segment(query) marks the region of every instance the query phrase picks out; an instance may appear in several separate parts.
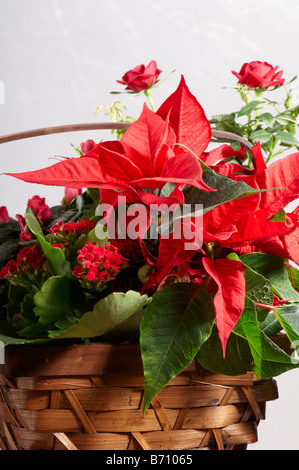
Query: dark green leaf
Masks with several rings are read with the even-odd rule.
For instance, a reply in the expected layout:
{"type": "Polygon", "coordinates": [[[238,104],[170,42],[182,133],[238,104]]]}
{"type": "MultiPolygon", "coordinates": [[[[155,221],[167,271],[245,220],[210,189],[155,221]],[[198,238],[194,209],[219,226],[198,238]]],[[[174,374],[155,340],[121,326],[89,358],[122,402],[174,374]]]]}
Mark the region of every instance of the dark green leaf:
{"type": "Polygon", "coordinates": [[[35,314],[39,317],[39,321],[45,325],[52,325],[57,321],[64,320],[69,313],[71,308],[70,293],[70,284],[67,277],[54,276],[47,279],[43,285],[41,290],[34,295],[34,302],[36,306],[34,309],[35,314]]]}
{"type": "Polygon", "coordinates": [[[256,313],[253,302],[246,299],[245,307],[241,317],[234,331],[237,334],[248,341],[254,361],[254,365],[253,369],[259,378],[266,378],[278,376],[289,370],[299,367],[299,361],[296,361],[281,349],[260,330],[257,319],[256,313]]]}
{"type": "Polygon", "coordinates": [[[0,334],[0,341],[2,341],[5,347],[6,346],[11,345],[15,345],[19,344],[19,345],[23,344],[27,344],[35,342],[40,342],[40,340],[32,340],[22,339],[14,337],[7,336],[3,334],[0,334]]]}
{"type": "Polygon", "coordinates": [[[144,413],[154,397],[172,378],[182,372],[193,359],[201,346],[210,336],[215,319],[215,313],[213,299],[209,294],[206,287],[200,287],[195,284],[182,284],[170,284],[154,294],[153,300],[146,309],[141,322],[140,333],[140,341],[144,371],[145,384],[144,413]]]}
{"type": "Polygon", "coordinates": [[[19,240],[15,239],[16,240],[10,240],[5,242],[0,245],[0,268],[6,265],[9,260],[13,259],[16,254],[17,254],[21,247],[19,240]]]}
{"type": "Polygon", "coordinates": [[[255,271],[270,281],[276,293],[284,300],[292,299],[292,302],[299,302],[299,294],[293,287],[291,283],[284,263],[284,259],[273,255],[262,253],[251,253],[240,256],[241,261],[247,266],[251,267],[255,271]]]}
{"type": "Polygon", "coordinates": [[[286,267],[286,269],[288,273],[290,281],[295,290],[299,291],[299,269],[294,266],[293,266],[290,264],[289,263],[286,267]]]}
{"type": "Polygon", "coordinates": [[[57,338],[88,338],[101,336],[109,332],[129,318],[133,315],[141,311],[148,303],[150,299],[146,296],[134,291],[128,291],[127,293],[117,292],[111,294],[101,300],[93,307],[92,311],[86,312],[77,323],[68,327],[65,331],[57,332],[53,331],[50,333],[50,337],[57,338]]]}
{"type": "Polygon", "coordinates": [[[205,368],[215,373],[228,375],[232,376],[246,374],[252,367],[253,360],[247,340],[244,339],[232,332],[228,339],[226,347],[225,358],[223,356],[223,349],[216,326],[214,326],[212,334],[208,340],[202,345],[196,357],[199,363],[205,368]]]}
{"type": "Polygon", "coordinates": [[[242,181],[234,181],[230,178],[226,177],[215,172],[208,167],[204,165],[202,177],[205,183],[210,187],[218,191],[210,192],[202,191],[194,187],[188,186],[184,189],[185,199],[185,204],[201,204],[203,207],[203,214],[222,204],[258,193],[260,191],[251,187],[242,181]]]}
{"type": "Polygon", "coordinates": [[[295,303],[293,304],[286,304],[280,307],[277,307],[275,311],[276,311],[277,317],[282,326],[287,334],[291,341],[299,340],[299,303],[295,303]]]}
{"type": "Polygon", "coordinates": [[[286,212],[283,210],[281,210],[279,211],[269,219],[268,219],[269,221],[286,222],[286,212]]]}
{"type": "Polygon", "coordinates": [[[281,325],[272,311],[268,311],[268,312],[267,316],[262,320],[264,321],[259,321],[259,326],[266,336],[273,337],[279,333],[282,329],[281,325]]]}

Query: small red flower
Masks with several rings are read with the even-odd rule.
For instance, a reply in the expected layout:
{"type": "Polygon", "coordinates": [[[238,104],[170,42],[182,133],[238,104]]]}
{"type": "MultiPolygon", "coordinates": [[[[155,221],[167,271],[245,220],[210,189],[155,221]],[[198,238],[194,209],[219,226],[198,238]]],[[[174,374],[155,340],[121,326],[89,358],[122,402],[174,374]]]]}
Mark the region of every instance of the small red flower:
{"type": "Polygon", "coordinates": [[[47,223],[51,219],[52,215],[51,211],[49,207],[45,202],[45,198],[41,198],[40,196],[36,195],[32,197],[32,198],[28,200],[27,205],[29,207],[33,210],[37,218],[41,224],[47,223]]]}
{"type": "Polygon", "coordinates": [[[121,80],[116,81],[121,84],[126,85],[126,90],[130,90],[136,92],[140,92],[145,90],[149,88],[152,84],[156,83],[158,77],[162,71],[157,68],[156,62],[153,60],[146,66],[143,64],[137,66],[125,73],[121,80]]]}
{"type": "Polygon", "coordinates": [[[84,142],[81,142],[80,147],[82,153],[85,154],[94,149],[97,145],[92,139],[89,139],[84,142]]]}
{"type": "Polygon", "coordinates": [[[26,224],[25,220],[23,216],[19,214],[16,214],[17,221],[18,221],[21,232],[20,235],[20,241],[28,241],[32,239],[33,237],[33,236],[30,231],[26,224]]]}
{"type": "Polygon", "coordinates": [[[238,79],[238,83],[246,86],[250,89],[259,87],[263,87],[266,89],[272,86],[279,86],[283,84],[285,80],[282,77],[284,71],[277,71],[279,67],[278,66],[274,67],[266,62],[254,61],[252,62],[243,64],[243,65],[239,73],[232,71],[232,72],[238,79]]]}
{"type": "Polygon", "coordinates": [[[80,279],[82,283],[85,287],[90,287],[91,282],[95,281],[96,285],[93,287],[101,288],[109,281],[114,279],[119,270],[127,266],[127,259],[120,254],[117,248],[112,245],[105,244],[105,246],[98,246],[97,243],[91,243],[89,242],[84,245],[82,249],[78,250],[78,255],[77,259],[79,264],[74,268],[73,275],[80,279]]]}
{"type": "Polygon", "coordinates": [[[16,260],[11,260],[1,269],[0,274],[0,279],[7,278],[13,280],[12,278],[15,276],[19,276],[25,273],[31,272],[39,268],[40,265],[45,262],[45,257],[39,253],[37,245],[31,245],[33,246],[28,246],[21,249],[18,254],[16,260]]]}
{"type": "Polygon", "coordinates": [[[5,206],[1,206],[0,209],[0,223],[3,222],[10,222],[10,218],[8,214],[7,208],[5,206]]]}

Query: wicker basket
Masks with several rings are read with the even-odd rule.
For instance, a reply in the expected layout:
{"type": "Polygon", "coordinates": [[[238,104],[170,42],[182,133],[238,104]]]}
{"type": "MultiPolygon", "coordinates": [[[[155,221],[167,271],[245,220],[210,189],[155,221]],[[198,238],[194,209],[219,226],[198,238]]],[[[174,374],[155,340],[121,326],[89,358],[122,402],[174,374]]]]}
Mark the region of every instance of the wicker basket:
{"type": "Polygon", "coordinates": [[[158,394],[143,418],[142,413],[143,391],[143,370],[139,345],[84,344],[65,346],[10,346],[5,349],[5,364],[0,367],[1,400],[0,447],[7,450],[139,450],[246,449],[247,444],[257,442],[257,425],[265,415],[265,402],[279,398],[275,380],[260,380],[252,373],[236,377],[217,375],[197,367],[195,361],[158,394]]]}
{"type": "MultiPolygon", "coordinates": [[[[223,376],[199,369],[195,361],[181,374],[170,382],[152,402],[144,418],[142,414],[143,392],[143,370],[139,345],[118,345],[87,344],[67,346],[8,346],[5,351],[5,364],[0,367],[0,448],[4,450],[136,450],[245,449],[247,445],[257,441],[257,425],[265,415],[265,402],[278,398],[276,383],[273,379],[261,381],[252,373],[236,377],[223,376]]],[[[42,128],[1,136],[0,143],[46,135],[96,129],[127,129],[130,123],[86,123],[42,128]]],[[[254,157],[249,142],[231,133],[212,130],[214,139],[238,141],[249,153],[254,164],[254,157]]]]}

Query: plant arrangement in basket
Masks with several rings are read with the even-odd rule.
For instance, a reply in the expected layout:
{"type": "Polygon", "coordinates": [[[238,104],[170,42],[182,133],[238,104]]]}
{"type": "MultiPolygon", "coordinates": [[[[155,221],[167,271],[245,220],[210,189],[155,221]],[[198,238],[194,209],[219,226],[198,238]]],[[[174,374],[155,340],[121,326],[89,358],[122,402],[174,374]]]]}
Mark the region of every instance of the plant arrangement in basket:
{"type": "MultiPolygon", "coordinates": [[[[240,375],[252,370],[261,378],[273,377],[299,366],[293,353],[299,343],[299,218],[298,207],[288,211],[288,205],[299,197],[299,153],[295,152],[269,163],[277,144],[285,150],[299,143],[294,138],[299,108],[290,108],[291,92],[287,90],[286,110],[273,115],[260,111],[263,105],[275,103],[263,97],[285,87],[282,74],[267,63],[254,62],[243,66],[239,74],[237,89],[246,103],[240,111],[208,119],[203,109],[187,86],[183,75],[177,88],[156,111],[145,104],[139,118],[117,139],[98,143],[89,140],[81,145],[79,156],[64,159],[45,169],[9,175],[27,182],[65,187],[66,194],[60,205],[49,208],[44,198],[36,196],[29,200],[26,214],[10,218],[5,207],[1,207],[0,246],[1,277],[0,338],[5,344],[31,344],[62,341],[139,342],[144,366],[145,392],[144,411],[159,391],[195,359],[204,367],[214,372],[229,375],[240,375]],[[212,127],[237,133],[253,142],[252,154],[234,144],[222,143],[211,150],[212,127]],[[289,352],[281,348],[275,339],[283,332],[291,346],[289,352]],[[245,125],[237,121],[246,115],[245,125]],[[250,102],[250,93],[259,98],[250,102]]],[[[149,94],[161,71],[151,62],[150,67],[140,66],[127,73],[122,80],[131,92],[149,94]]]]}

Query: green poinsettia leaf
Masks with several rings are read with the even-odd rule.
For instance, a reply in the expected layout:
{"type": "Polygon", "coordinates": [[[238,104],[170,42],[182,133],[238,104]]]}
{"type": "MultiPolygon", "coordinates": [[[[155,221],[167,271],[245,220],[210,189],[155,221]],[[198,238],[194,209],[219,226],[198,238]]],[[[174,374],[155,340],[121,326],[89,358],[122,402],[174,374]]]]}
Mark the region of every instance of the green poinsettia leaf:
{"type": "Polygon", "coordinates": [[[253,302],[247,298],[245,307],[241,317],[234,331],[238,335],[247,340],[254,360],[253,370],[260,379],[274,377],[292,369],[299,367],[299,362],[290,357],[286,352],[281,349],[268,337],[262,332],[259,326],[255,309],[253,302]]]}
{"type": "Polygon", "coordinates": [[[299,269],[292,265],[288,263],[287,262],[286,267],[288,273],[289,279],[293,287],[296,291],[299,291],[299,269]]]}
{"type": "Polygon", "coordinates": [[[291,299],[291,302],[299,302],[299,294],[292,285],[284,261],[284,259],[273,255],[262,253],[252,253],[248,254],[240,255],[240,260],[247,266],[251,267],[256,272],[260,274],[271,282],[275,293],[280,297],[285,300],[291,299]]]}
{"type": "Polygon", "coordinates": [[[299,339],[299,303],[295,303],[289,305],[285,304],[284,306],[275,308],[275,313],[279,322],[280,323],[291,342],[298,341],[299,339]]]}
{"type": "Polygon", "coordinates": [[[271,337],[277,335],[282,329],[281,325],[278,320],[276,316],[273,311],[268,311],[268,313],[266,317],[261,320],[259,318],[259,326],[262,332],[263,331],[267,336],[271,337]]]}
{"type": "Polygon", "coordinates": [[[182,284],[170,284],[154,294],[153,300],[146,309],[141,322],[140,333],[140,341],[142,357],[144,368],[145,392],[144,399],[144,413],[148,407],[151,401],[162,388],[174,377],[184,370],[193,359],[201,346],[210,336],[215,319],[215,313],[213,299],[209,294],[206,287],[200,287],[195,284],[182,284]]]}
{"type": "Polygon", "coordinates": [[[223,357],[223,349],[216,326],[214,328],[210,337],[200,348],[196,358],[203,367],[215,373],[233,376],[245,374],[251,369],[253,360],[250,348],[248,344],[248,341],[232,332],[228,339],[226,346],[225,357],[223,357]]]}
{"type": "MultiPolygon", "coordinates": [[[[273,287],[270,281],[247,265],[244,274],[246,285],[246,296],[254,302],[267,305],[272,305],[274,300],[273,287]]],[[[259,320],[264,320],[264,318],[269,312],[263,308],[256,307],[256,309],[259,315],[259,320]]],[[[234,252],[227,257],[230,259],[241,260],[234,252]]]]}
{"type": "Polygon", "coordinates": [[[131,290],[126,293],[116,292],[111,294],[97,302],[91,311],[85,313],[77,323],[70,326],[64,331],[50,331],[49,336],[53,338],[88,338],[101,336],[109,332],[133,315],[142,310],[150,301],[147,295],[142,295],[139,293],[131,290]]]}
{"type": "Polygon", "coordinates": [[[202,191],[194,187],[187,186],[184,191],[185,195],[185,204],[201,204],[203,209],[203,214],[225,203],[233,201],[233,200],[249,196],[261,192],[251,187],[242,181],[234,181],[229,178],[219,174],[206,167],[203,172],[203,181],[210,187],[218,191],[212,192],[208,192],[202,191]]]}

